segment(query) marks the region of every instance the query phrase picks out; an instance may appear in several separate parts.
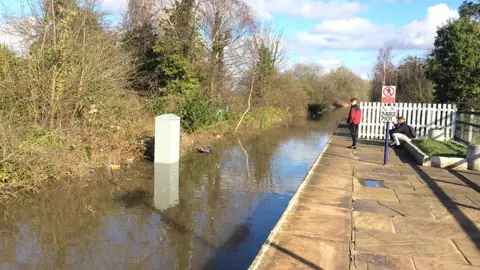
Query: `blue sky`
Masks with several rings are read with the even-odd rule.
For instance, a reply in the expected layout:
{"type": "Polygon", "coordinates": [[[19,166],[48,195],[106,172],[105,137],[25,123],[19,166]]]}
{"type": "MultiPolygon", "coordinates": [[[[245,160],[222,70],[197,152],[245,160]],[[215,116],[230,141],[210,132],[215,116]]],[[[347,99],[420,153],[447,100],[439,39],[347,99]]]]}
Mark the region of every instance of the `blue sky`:
{"type": "MultiPolygon", "coordinates": [[[[458,17],[457,10],[463,0],[323,0],[241,0],[251,6],[258,19],[266,23],[276,25],[278,29],[283,29],[283,34],[287,43],[289,64],[302,63],[318,63],[328,70],[344,65],[363,78],[367,78],[376,59],[377,49],[387,44],[391,45],[394,50],[394,60],[398,63],[406,54],[423,55],[432,47],[437,25],[441,25],[449,19],[458,17]]],[[[120,13],[123,7],[122,0],[102,0],[103,8],[112,13],[120,13]]],[[[5,0],[12,3],[16,0],[5,0]]]]}
{"type": "Polygon", "coordinates": [[[364,78],[368,78],[376,58],[377,50],[386,44],[392,45],[394,51],[394,60],[396,64],[408,54],[424,56],[432,46],[437,26],[444,24],[449,19],[458,17],[457,10],[463,0],[359,0],[355,1],[277,0],[245,0],[256,12],[261,20],[274,24],[281,28],[288,42],[291,64],[298,63],[318,63],[328,70],[343,65],[349,68],[364,78]]]}

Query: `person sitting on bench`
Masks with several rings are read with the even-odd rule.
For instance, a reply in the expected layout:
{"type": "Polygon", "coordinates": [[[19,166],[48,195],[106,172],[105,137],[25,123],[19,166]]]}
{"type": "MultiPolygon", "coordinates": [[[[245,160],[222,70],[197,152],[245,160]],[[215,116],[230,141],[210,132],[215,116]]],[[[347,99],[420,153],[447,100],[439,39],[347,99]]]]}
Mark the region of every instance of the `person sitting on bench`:
{"type": "Polygon", "coordinates": [[[394,141],[389,145],[393,148],[400,146],[402,142],[409,142],[416,137],[415,130],[410,126],[406,123],[404,117],[403,118],[402,116],[397,118],[397,123],[395,124],[393,129],[389,131],[391,140],[394,141]]]}

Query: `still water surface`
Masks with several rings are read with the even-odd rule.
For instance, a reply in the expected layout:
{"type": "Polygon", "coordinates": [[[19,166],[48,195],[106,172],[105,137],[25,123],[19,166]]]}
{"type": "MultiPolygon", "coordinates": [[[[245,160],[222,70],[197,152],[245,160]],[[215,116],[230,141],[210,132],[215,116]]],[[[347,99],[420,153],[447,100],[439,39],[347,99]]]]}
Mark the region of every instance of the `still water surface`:
{"type": "Polygon", "coordinates": [[[291,127],[274,129],[250,140],[232,139],[215,145],[211,155],[194,154],[181,160],[179,164],[161,165],[145,162],[138,163],[131,169],[110,174],[97,173],[83,186],[60,185],[50,188],[41,194],[24,200],[19,204],[0,209],[0,269],[247,269],[303,179],[331,136],[344,112],[336,111],[315,122],[300,122],[291,127]]]}

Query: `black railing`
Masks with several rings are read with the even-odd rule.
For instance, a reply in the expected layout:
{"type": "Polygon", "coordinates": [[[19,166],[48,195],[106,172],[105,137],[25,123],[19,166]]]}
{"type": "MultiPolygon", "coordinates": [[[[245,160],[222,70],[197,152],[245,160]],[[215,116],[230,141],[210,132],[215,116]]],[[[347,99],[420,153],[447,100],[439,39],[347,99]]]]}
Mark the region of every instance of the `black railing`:
{"type": "Polygon", "coordinates": [[[455,140],[468,144],[480,144],[480,112],[462,111],[457,113],[456,129],[455,136],[455,140]]]}

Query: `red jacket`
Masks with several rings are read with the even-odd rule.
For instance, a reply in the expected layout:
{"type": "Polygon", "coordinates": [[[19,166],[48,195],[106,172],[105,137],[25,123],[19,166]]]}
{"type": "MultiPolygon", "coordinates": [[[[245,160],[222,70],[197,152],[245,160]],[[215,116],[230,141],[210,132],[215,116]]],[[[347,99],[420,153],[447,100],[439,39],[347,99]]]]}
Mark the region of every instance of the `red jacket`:
{"type": "Polygon", "coordinates": [[[347,118],[347,123],[349,124],[353,124],[357,125],[360,124],[361,120],[362,114],[360,107],[357,105],[355,105],[351,107],[348,119],[347,118]]]}

